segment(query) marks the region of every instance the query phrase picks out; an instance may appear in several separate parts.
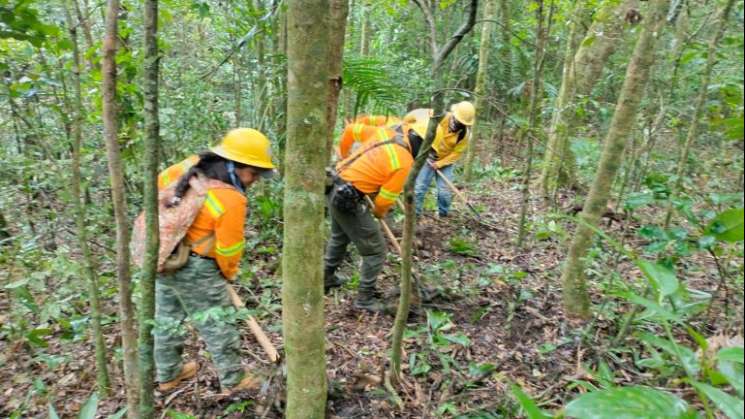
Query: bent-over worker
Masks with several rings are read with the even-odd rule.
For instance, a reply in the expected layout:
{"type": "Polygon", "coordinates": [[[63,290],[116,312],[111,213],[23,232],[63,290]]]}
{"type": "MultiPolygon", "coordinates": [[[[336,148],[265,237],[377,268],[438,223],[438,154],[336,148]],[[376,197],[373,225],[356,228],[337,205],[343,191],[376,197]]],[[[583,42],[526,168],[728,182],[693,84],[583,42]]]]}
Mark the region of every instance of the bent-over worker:
{"type": "Polygon", "coordinates": [[[254,388],[258,383],[241,365],[239,334],[236,325],[224,319],[214,310],[232,308],[224,279],[232,280],[236,277],[244,248],[244,226],[247,210],[245,190],[261,177],[271,176],[274,167],[270,155],[270,141],[261,133],[255,129],[240,128],[229,131],[220,144],[197,156],[193,156],[161,172],[158,179],[159,188],[164,189],[176,182],[174,205],[178,205],[190,187],[190,178],[199,175],[219,181],[222,186],[209,188],[203,205],[186,234],[186,243],[190,243],[191,253],[185,266],[170,274],[159,274],[156,283],[156,296],[155,359],[159,389],[164,392],[174,390],[182,381],[197,375],[198,365],[194,360],[182,365],[182,355],[185,337],[181,325],[189,316],[205,343],[216,368],[222,388],[231,392],[254,388]]]}
{"type": "MultiPolygon", "coordinates": [[[[470,102],[464,101],[452,105],[450,110],[441,121],[439,125],[444,132],[443,136],[435,138],[430,156],[418,175],[415,188],[415,202],[417,214],[421,214],[425,196],[434,178],[436,177],[438,214],[441,218],[448,216],[452,200],[452,192],[444,180],[439,177],[437,171],[452,181],[454,174],[454,164],[466,149],[468,145],[469,128],[473,125],[475,118],[475,108],[470,102]]],[[[403,119],[407,122],[415,121],[419,123],[427,123],[432,111],[428,109],[417,109],[410,112],[403,119]]]]}

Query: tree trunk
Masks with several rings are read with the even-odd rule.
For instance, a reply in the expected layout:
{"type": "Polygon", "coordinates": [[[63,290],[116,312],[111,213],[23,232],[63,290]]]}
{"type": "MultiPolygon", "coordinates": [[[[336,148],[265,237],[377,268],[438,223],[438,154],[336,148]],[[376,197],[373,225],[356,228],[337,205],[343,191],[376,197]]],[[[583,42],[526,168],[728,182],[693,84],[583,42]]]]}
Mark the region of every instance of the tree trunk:
{"type": "Polygon", "coordinates": [[[584,204],[583,211],[579,216],[581,220],[570,246],[562,275],[564,308],[567,315],[573,317],[587,317],[589,313],[589,297],[584,276],[584,259],[593,237],[593,231],[607,205],[610,189],[620,165],[628,135],[633,128],[639,107],[654,59],[655,46],[669,5],[669,0],[651,0],[643,28],[628,66],[625,79],[609,130],[604,142],[604,148],[594,181],[584,204]]]}
{"type": "Polygon", "coordinates": [[[103,44],[102,79],[103,112],[102,116],[107,153],[116,228],[116,249],[117,255],[116,268],[119,287],[119,305],[123,352],[123,358],[128,414],[128,418],[137,418],[139,409],[137,353],[137,335],[135,329],[135,312],[132,302],[129,244],[129,226],[127,214],[123,170],[118,140],[118,123],[116,97],[116,83],[117,71],[115,58],[117,49],[117,28],[119,0],[108,0],[106,14],[105,36],[103,44]]]}
{"type": "Polygon", "coordinates": [[[69,29],[73,50],[72,72],[73,98],[72,106],[69,110],[72,115],[71,133],[73,138],[71,191],[76,221],[76,227],[79,245],[83,258],[83,268],[88,281],[92,331],[92,339],[95,347],[96,361],[97,390],[100,397],[107,398],[110,388],[108,372],[106,348],[101,327],[101,313],[98,280],[94,260],[88,244],[88,235],[86,227],[86,214],[81,191],[81,158],[82,130],[84,121],[81,83],[80,79],[81,69],[81,64],[76,24],[72,19],[70,11],[71,5],[69,0],[65,3],[65,14],[66,24],[69,29]]]}
{"type": "MultiPolygon", "coordinates": [[[[711,38],[708,47],[706,65],[702,77],[698,95],[688,131],[686,140],[681,151],[676,170],[675,183],[672,192],[671,198],[680,193],[682,189],[682,181],[687,163],[691,146],[698,136],[699,122],[703,113],[706,102],[712,71],[715,64],[717,49],[719,43],[724,34],[729,15],[735,0],[728,0],[715,24],[717,30],[711,38]]],[[[664,225],[665,229],[669,228],[673,213],[673,208],[672,199],[669,199],[664,225]]]]}
{"type": "MultiPolygon", "coordinates": [[[[434,111],[434,115],[429,121],[426,137],[404,186],[404,210],[405,216],[401,250],[401,263],[400,298],[392,331],[391,356],[391,371],[387,376],[396,381],[400,377],[401,365],[402,341],[410,306],[412,285],[412,247],[414,240],[416,219],[414,203],[414,188],[418,174],[425,162],[435,136],[437,126],[444,116],[443,95],[443,86],[438,83],[441,78],[433,77],[434,84],[431,107],[434,111]]],[[[459,28],[449,44],[441,49],[440,62],[444,61],[462,39],[471,29],[475,22],[475,10],[477,6],[477,0],[471,0],[467,19],[459,28]]],[[[433,54],[433,61],[437,61],[437,57],[433,54]]]]}
{"type": "MultiPolygon", "coordinates": [[[[586,6],[585,2],[580,2],[575,7],[570,25],[570,31],[565,52],[561,86],[555,102],[555,108],[550,125],[541,178],[541,189],[545,199],[549,198],[557,184],[560,172],[560,168],[569,149],[567,120],[571,119],[570,113],[574,110],[573,106],[575,91],[575,78],[574,59],[577,46],[581,36],[580,25],[586,6]]],[[[571,170],[571,178],[575,175],[571,170]]],[[[569,162],[573,169],[574,165],[569,162]]]]}
{"type": "Polygon", "coordinates": [[[336,124],[338,105],[340,92],[342,88],[342,68],[344,44],[348,9],[348,0],[329,0],[330,9],[329,18],[329,56],[328,60],[329,68],[329,90],[327,102],[327,123],[329,134],[326,149],[326,157],[331,160],[334,135],[334,131],[336,124]]]}
{"type": "Polygon", "coordinates": [[[640,0],[627,0],[619,1],[615,0],[606,2],[597,13],[591,25],[585,38],[582,42],[575,57],[575,71],[577,75],[576,82],[577,94],[585,96],[589,95],[600,77],[604,67],[610,57],[621,43],[626,25],[626,17],[629,11],[638,9],[640,0]]]}
{"type": "Polygon", "coordinates": [[[155,378],[153,324],[155,313],[155,286],[159,249],[158,189],[157,185],[159,141],[159,55],[157,34],[158,28],[158,0],[146,0],[144,6],[144,126],[145,141],[143,175],[144,181],[144,192],[143,197],[145,213],[146,237],[146,245],[141,284],[140,316],[139,321],[140,415],[141,419],[150,419],[154,417],[154,406],[153,385],[155,378]]]}
{"type": "Polygon", "coordinates": [[[475,102],[475,108],[477,112],[477,118],[471,134],[471,141],[467,150],[464,168],[464,177],[467,182],[473,179],[473,168],[475,157],[480,140],[479,137],[484,135],[481,131],[480,126],[482,126],[483,115],[487,115],[483,110],[488,102],[485,99],[487,81],[488,61],[491,45],[491,37],[494,25],[491,21],[494,20],[496,12],[496,0],[486,0],[483,13],[483,18],[480,47],[479,50],[479,61],[474,92],[476,97],[475,102]]]}
{"type": "MultiPolygon", "coordinates": [[[[556,108],[549,131],[549,138],[544,157],[544,166],[541,178],[541,189],[545,198],[551,198],[559,186],[575,187],[577,183],[576,174],[576,160],[571,148],[570,137],[574,127],[574,104],[576,95],[589,95],[602,73],[604,66],[623,38],[626,14],[638,7],[638,0],[607,1],[596,14],[593,23],[579,46],[569,44],[566,51],[561,89],[556,102],[556,108]]],[[[579,35],[578,22],[574,20],[570,39],[573,40],[579,35]]]]}
{"type": "Polygon", "coordinates": [[[325,418],[327,387],[325,364],[325,339],[322,260],[323,238],[319,228],[324,222],[324,189],[326,156],[325,148],[317,145],[326,144],[328,136],[327,118],[328,78],[329,63],[317,57],[329,57],[328,27],[325,23],[329,8],[329,0],[295,0],[288,4],[288,133],[285,160],[284,240],[282,264],[283,280],[283,321],[285,348],[287,355],[287,418],[325,418]]]}
{"type": "Polygon", "coordinates": [[[501,22],[501,30],[502,44],[500,47],[500,53],[502,68],[502,80],[501,84],[502,88],[502,96],[506,98],[506,93],[511,88],[512,78],[512,57],[511,38],[512,40],[510,13],[510,0],[500,0],[499,4],[500,8],[501,22]]]}
{"type": "Polygon", "coordinates": [[[534,142],[536,121],[539,113],[538,109],[542,94],[542,89],[539,87],[543,84],[542,76],[545,58],[545,46],[547,41],[555,3],[551,3],[551,10],[547,18],[544,18],[544,4],[543,0],[537,0],[538,8],[536,9],[537,19],[537,34],[536,32],[537,43],[535,53],[533,78],[531,85],[529,106],[528,125],[527,129],[522,131],[518,143],[522,143],[526,136],[528,142],[526,167],[522,182],[522,201],[521,205],[518,235],[516,246],[520,250],[523,246],[526,233],[526,224],[528,213],[528,209],[530,202],[530,179],[532,175],[534,142]]]}

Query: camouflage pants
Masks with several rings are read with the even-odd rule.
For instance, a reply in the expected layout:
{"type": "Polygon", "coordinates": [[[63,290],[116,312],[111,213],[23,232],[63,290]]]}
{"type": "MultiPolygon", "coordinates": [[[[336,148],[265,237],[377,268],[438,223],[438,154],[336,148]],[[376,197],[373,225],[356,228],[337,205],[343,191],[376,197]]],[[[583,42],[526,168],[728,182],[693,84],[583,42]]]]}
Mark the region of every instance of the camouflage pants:
{"type": "Polygon", "coordinates": [[[166,382],[172,380],[179,374],[182,366],[182,355],[186,331],[182,325],[188,316],[195,326],[204,341],[217,369],[221,385],[227,388],[234,386],[242,379],[244,374],[240,357],[240,336],[233,320],[235,312],[230,303],[225,283],[214,261],[197,257],[191,255],[186,266],[171,275],[159,275],[156,284],[156,309],[154,334],[155,342],[155,359],[158,382],[166,382]]]}
{"type": "Polygon", "coordinates": [[[333,195],[336,191],[331,191],[327,198],[327,202],[331,219],[331,235],[326,249],[325,264],[325,269],[335,269],[341,264],[346,254],[349,242],[354,243],[363,259],[360,278],[360,291],[365,292],[375,291],[377,277],[383,269],[386,255],[386,246],[380,227],[367,206],[360,204],[354,213],[346,213],[337,209],[332,203],[333,195]]]}

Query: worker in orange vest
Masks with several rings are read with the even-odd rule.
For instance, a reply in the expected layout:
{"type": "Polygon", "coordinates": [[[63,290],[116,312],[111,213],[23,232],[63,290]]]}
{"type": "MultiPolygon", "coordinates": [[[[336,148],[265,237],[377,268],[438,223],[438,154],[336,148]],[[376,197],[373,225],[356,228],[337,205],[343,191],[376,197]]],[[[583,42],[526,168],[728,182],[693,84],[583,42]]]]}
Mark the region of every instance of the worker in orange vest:
{"type": "Polygon", "coordinates": [[[327,199],[331,222],[331,235],[326,249],[324,286],[326,290],[343,285],[344,281],[335,274],[345,256],[348,244],[353,241],[363,259],[358,296],[354,304],[356,308],[373,312],[384,312],[385,308],[376,289],[376,281],[385,261],[386,247],[380,228],[373,217],[383,218],[400,194],[413,163],[413,158],[418,152],[427,126],[421,125],[400,125],[395,127],[375,126],[360,124],[349,124],[345,129],[340,140],[340,160],[337,164],[332,183],[327,188],[327,199]],[[362,146],[350,153],[347,146],[354,142],[360,142],[362,146]],[[370,209],[363,198],[367,195],[373,197],[374,207],[370,209]]]}
{"type": "MultiPolygon", "coordinates": [[[[475,108],[470,102],[462,101],[451,106],[450,110],[440,122],[439,126],[444,132],[443,136],[435,138],[430,156],[418,175],[415,188],[415,202],[417,214],[421,214],[425,196],[432,182],[436,177],[437,191],[438,216],[447,217],[452,200],[452,192],[442,176],[452,181],[454,174],[454,165],[468,146],[468,141],[471,127],[475,120],[475,108]]],[[[410,112],[404,117],[404,121],[409,122],[427,123],[432,113],[432,109],[417,109],[410,112]]]]}
{"type": "Polygon", "coordinates": [[[253,129],[240,128],[228,132],[220,144],[197,156],[192,156],[160,173],[158,183],[160,190],[175,185],[174,205],[178,205],[190,187],[190,179],[198,174],[215,181],[216,186],[209,188],[203,205],[186,234],[186,243],[190,243],[191,254],[185,266],[170,274],[160,274],[156,282],[155,347],[155,360],[160,392],[172,391],[183,381],[196,375],[199,366],[194,360],[182,365],[182,352],[185,338],[182,324],[189,316],[205,343],[216,366],[221,386],[231,392],[253,388],[259,383],[241,366],[240,351],[240,337],[236,326],[222,316],[207,313],[219,309],[232,310],[225,282],[236,277],[244,248],[244,226],[247,210],[245,190],[260,178],[272,176],[274,167],[270,155],[270,141],[260,132],[253,129]]]}

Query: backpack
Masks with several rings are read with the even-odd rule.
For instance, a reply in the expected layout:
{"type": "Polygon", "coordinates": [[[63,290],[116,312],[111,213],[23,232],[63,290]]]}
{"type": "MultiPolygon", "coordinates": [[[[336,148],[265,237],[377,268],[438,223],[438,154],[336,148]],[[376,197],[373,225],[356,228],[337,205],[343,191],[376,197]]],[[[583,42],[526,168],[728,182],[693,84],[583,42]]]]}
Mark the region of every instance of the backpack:
{"type": "MultiPolygon", "coordinates": [[[[172,273],[186,265],[192,248],[205,242],[214,240],[214,232],[194,243],[188,243],[185,237],[188,230],[203,207],[209,188],[236,188],[218,180],[206,178],[201,173],[189,179],[190,187],[178,205],[170,207],[166,205],[173,200],[176,186],[178,182],[174,182],[168,187],[160,191],[158,195],[159,225],[159,236],[160,240],[157,269],[158,273],[172,273]]],[[[131,244],[132,259],[136,265],[142,268],[144,262],[146,243],[145,211],[139,214],[134,223],[131,244]]]]}

